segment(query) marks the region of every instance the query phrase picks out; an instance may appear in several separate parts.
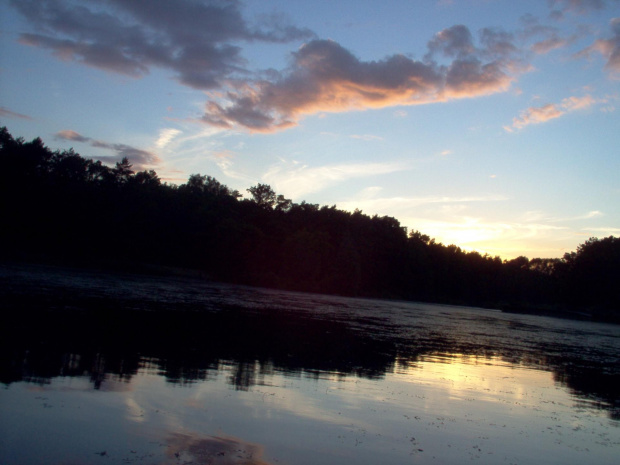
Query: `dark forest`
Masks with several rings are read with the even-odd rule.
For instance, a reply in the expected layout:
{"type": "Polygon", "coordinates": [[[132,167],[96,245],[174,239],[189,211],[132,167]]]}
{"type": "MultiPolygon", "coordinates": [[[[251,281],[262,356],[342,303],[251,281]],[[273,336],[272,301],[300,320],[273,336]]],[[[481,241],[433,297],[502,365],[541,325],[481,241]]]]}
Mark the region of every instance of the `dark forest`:
{"type": "Polygon", "coordinates": [[[155,272],[174,269],[196,270],[209,279],[244,284],[320,293],[490,307],[510,311],[539,313],[620,322],[620,237],[591,238],[560,259],[518,257],[511,260],[465,251],[455,245],[443,245],[419,231],[408,232],[395,218],[340,210],[335,207],[293,202],[262,183],[248,188],[249,200],[207,175],[192,174],[184,185],[162,183],[155,171],[134,171],[126,158],[112,167],[84,157],[73,151],[50,151],[39,137],[29,142],[13,137],[4,126],[0,131],[0,259],[155,272]]]}

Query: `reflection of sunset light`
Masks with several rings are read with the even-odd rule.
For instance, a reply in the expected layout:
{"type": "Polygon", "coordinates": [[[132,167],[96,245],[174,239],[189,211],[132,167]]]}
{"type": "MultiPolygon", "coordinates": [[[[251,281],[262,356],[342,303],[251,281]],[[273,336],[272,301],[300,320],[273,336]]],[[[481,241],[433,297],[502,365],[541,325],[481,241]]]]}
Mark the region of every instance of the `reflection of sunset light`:
{"type": "Polygon", "coordinates": [[[550,385],[552,377],[551,373],[532,369],[505,361],[498,357],[486,357],[457,354],[437,354],[439,355],[423,356],[414,367],[408,367],[400,372],[403,380],[413,383],[421,384],[430,387],[429,393],[435,392],[440,397],[446,396],[440,391],[447,391],[448,399],[465,401],[474,399],[481,401],[506,403],[522,400],[526,395],[524,386],[535,386],[550,385]]]}

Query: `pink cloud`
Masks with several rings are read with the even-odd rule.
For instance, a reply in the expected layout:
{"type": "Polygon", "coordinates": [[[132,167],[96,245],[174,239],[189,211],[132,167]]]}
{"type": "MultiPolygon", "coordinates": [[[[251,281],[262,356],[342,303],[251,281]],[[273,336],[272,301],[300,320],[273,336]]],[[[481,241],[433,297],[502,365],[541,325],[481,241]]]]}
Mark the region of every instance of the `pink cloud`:
{"type": "Polygon", "coordinates": [[[516,49],[510,46],[508,35],[490,31],[483,34],[483,48],[474,48],[470,32],[463,26],[455,26],[438,34],[429,43],[429,52],[423,61],[417,61],[402,55],[393,55],[379,61],[362,61],[338,43],[328,40],[313,40],[292,54],[292,66],[275,79],[252,82],[231,82],[232,90],[220,98],[207,102],[202,122],[225,128],[239,127],[255,132],[272,132],[295,126],[304,115],[422,104],[487,95],[507,90],[517,74],[525,69],[512,56],[516,49]],[[449,64],[441,65],[433,60],[437,57],[450,59],[449,64]]]}
{"type": "Polygon", "coordinates": [[[55,136],[57,139],[74,141],[81,142],[87,142],[91,141],[91,138],[83,136],[75,131],[71,130],[63,130],[58,132],[55,136]]]}
{"type": "Polygon", "coordinates": [[[538,54],[545,54],[550,52],[550,51],[562,48],[568,45],[569,41],[558,37],[553,37],[535,43],[531,46],[532,51],[538,54]]]}
{"type": "Polygon", "coordinates": [[[604,102],[595,99],[589,95],[581,97],[572,96],[564,99],[558,104],[551,103],[540,107],[531,107],[522,112],[519,118],[514,118],[511,126],[505,126],[504,129],[511,132],[515,129],[521,129],[529,125],[536,124],[540,124],[560,117],[570,112],[587,108],[599,102],[604,102]]]}

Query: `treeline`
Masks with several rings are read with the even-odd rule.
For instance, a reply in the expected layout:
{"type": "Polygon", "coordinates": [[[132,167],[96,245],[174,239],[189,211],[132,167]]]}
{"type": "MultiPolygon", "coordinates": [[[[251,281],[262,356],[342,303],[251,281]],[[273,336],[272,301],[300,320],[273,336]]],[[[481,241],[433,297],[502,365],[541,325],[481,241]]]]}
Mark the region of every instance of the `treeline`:
{"type": "Polygon", "coordinates": [[[340,210],[333,206],[321,206],[304,202],[298,204],[275,193],[268,185],[261,184],[248,188],[249,200],[209,176],[194,174],[182,186],[163,183],[154,171],[134,171],[126,158],[112,167],[83,157],[73,151],[50,151],[39,138],[29,142],[13,138],[6,128],[0,128],[0,248],[5,259],[25,259],[102,266],[172,266],[200,270],[213,279],[237,283],[334,294],[498,307],[518,311],[583,312],[607,319],[618,318],[620,306],[620,238],[591,239],[561,259],[519,258],[507,261],[474,252],[467,252],[454,245],[446,246],[417,231],[407,232],[396,219],[340,210]]]}

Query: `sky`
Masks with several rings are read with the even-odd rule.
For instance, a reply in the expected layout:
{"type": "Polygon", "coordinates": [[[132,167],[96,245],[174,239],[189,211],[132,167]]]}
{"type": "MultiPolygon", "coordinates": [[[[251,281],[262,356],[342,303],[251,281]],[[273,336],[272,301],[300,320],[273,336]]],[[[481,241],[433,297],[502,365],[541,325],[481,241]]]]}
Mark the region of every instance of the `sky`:
{"type": "Polygon", "coordinates": [[[72,148],[83,156],[112,164],[127,156],[136,170],[153,169],[167,183],[183,184],[192,173],[207,174],[248,196],[246,189],[262,182],[297,203],[301,201],[398,219],[402,225],[443,242],[509,260],[518,256],[554,258],[573,251],[590,237],[620,236],[620,59],[620,0],[273,0],[223,1],[197,0],[0,0],[0,122],[15,137],[40,138],[54,151],[72,148]]]}

